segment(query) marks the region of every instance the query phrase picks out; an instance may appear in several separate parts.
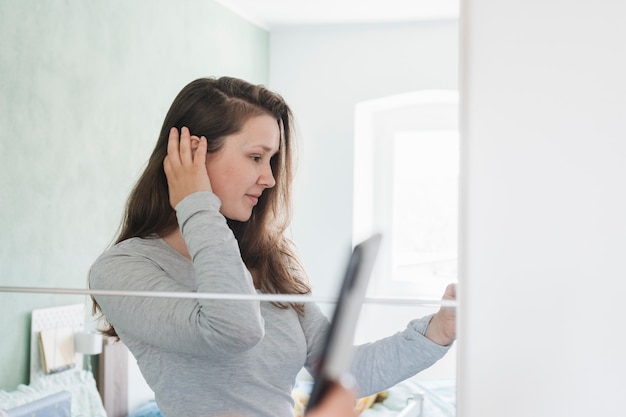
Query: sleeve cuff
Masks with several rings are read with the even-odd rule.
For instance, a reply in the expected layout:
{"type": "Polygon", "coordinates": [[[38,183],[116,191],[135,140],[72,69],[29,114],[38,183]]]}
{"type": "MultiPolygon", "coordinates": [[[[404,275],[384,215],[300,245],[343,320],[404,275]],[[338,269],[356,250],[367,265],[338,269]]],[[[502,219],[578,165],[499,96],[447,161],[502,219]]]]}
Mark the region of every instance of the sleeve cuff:
{"type": "Polygon", "coordinates": [[[413,330],[422,336],[425,341],[426,342],[434,347],[439,349],[443,352],[449,350],[453,343],[449,345],[443,346],[436,343],[425,337],[425,333],[428,326],[434,314],[430,314],[421,318],[413,320],[408,324],[408,328],[413,330]]]}
{"type": "Polygon", "coordinates": [[[219,211],[221,204],[219,197],[210,191],[199,191],[191,194],[187,196],[176,205],[175,210],[180,226],[195,213],[201,210],[206,210],[219,211]]]}

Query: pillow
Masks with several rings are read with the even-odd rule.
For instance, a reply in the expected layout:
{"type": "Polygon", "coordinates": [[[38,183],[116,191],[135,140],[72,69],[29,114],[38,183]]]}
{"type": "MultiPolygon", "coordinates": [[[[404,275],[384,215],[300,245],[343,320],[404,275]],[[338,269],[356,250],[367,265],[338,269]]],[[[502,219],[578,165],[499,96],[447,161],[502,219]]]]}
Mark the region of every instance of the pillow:
{"type": "Polygon", "coordinates": [[[6,410],[6,417],[29,417],[33,416],[42,417],[71,417],[71,401],[72,399],[70,391],[59,391],[61,392],[46,396],[37,400],[6,410]]]}

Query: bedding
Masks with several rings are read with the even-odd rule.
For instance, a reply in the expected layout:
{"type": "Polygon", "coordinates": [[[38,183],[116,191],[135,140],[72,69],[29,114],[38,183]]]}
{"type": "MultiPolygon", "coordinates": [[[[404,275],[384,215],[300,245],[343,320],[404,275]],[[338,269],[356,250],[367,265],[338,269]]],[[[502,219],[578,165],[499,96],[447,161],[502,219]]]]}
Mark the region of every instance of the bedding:
{"type": "Polygon", "coordinates": [[[362,412],[361,417],[398,417],[410,405],[412,400],[420,403],[416,414],[403,414],[418,417],[456,417],[456,379],[422,379],[418,377],[414,377],[406,380],[400,383],[388,390],[388,395],[384,402],[376,403],[370,408],[362,412]]]}
{"type": "MultiPolygon", "coordinates": [[[[456,379],[423,379],[417,376],[401,382],[380,394],[358,399],[356,407],[360,417],[456,417],[456,379]]],[[[294,388],[295,412],[295,417],[301,417],[312,383],[308,381],[299,381],[294,388]]]]}
{"type": "Polygon", "coordinates": [[[71,417],[107,417],[98,392],[96,386],[95,380],[91,372],[83,370],[69,370],[60,373],[48,375],[35,379],[28,385],[19,385],[15,391],[4,391],[0,390],[0,408],[6,409],[5,410],[24,405],[62,391],[68,391],[71,396],[71,417]]]}
{"type": "Polygon", "coordinates": [[[140,406],[128,415],[127,417],[163,417],[163,415],[160,411],[154,400],[150,400],[140,406]]]}
{"type": "Polygon", "coordinates": [[[54,394],[46,396],[37,400],[6,410],[4,415],[7,417],[70,417],[71,413],[71,393],[68,391],[61,391],[54,394]]]}

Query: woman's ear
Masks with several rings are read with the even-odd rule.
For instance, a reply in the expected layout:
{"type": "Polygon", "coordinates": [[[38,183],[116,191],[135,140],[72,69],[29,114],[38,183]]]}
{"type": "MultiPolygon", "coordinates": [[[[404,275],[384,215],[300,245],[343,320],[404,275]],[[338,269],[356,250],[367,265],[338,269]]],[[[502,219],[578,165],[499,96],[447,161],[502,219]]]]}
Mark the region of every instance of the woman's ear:
{"type": "Polygon", "coordinates": [[[191,136],[191,145],[192,155],[195,155],[195,152],[198,147],[200,142],[200,138],[196,136],[191,136]]]}

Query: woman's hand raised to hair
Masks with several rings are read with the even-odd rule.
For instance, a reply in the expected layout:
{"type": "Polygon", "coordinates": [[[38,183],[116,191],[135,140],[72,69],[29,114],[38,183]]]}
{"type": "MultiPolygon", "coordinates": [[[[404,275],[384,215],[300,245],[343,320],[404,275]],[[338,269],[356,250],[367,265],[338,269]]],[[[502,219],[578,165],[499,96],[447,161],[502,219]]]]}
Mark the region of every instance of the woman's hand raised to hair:
{"type": "MultiPolygon", "coordinates": [[[[448,306],[442,306],[438,312],[433,316],[425,332],[425,336],[433,342],[443,346],[446,346],[452,343],[456,338],[456,307],[448,306]]],[[[446,289],[442,298],[445,301],[451,301],[456,300],[456,284],[449,284],[446,289]]]]}
{"type": "Polygon", "coordinates": [[[191,136],[189,129],[186,127],[182,127],[180,134],[175,127],[170,130],[167,153],[163,163],[164,169],[168,183],[170,203],[173,208],[183,199],[190,194],[201,191],[212,191],[211,184],[207,172],[206,166],[207,142],[205,137],[191,136]]]}

